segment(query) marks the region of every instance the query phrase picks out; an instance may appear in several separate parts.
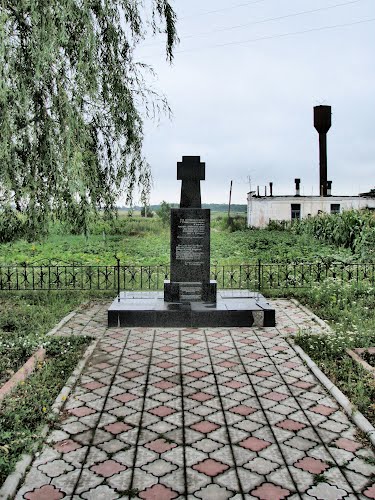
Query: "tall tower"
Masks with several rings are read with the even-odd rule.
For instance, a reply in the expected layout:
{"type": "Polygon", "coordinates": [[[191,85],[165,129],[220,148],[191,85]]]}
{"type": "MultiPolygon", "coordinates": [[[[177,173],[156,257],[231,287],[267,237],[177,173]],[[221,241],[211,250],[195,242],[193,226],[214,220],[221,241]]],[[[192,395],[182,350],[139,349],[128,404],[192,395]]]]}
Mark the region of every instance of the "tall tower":
{"type": "Polygon", "coordinates": [[[314,128],[318,131],[319,135],[319,148],[320,170],[320,179],[319,188],[320,196],[327,196],[327,133],[331,126],[331,106],[320,105],[314,107],[314,128]]]}

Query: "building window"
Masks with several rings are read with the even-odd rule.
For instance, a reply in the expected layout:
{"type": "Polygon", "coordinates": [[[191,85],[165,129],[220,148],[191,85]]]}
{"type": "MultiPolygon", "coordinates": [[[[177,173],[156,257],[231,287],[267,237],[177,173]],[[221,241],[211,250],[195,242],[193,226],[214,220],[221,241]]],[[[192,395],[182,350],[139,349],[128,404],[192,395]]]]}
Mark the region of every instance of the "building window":
{"type": "Polygon", "coordinates": [[[331,214],[339,214],[340,212],[340,204],[331,204],[330,206],[330,210],[331,214]]]}
{"type": "Polygon", "coordinates": [[[301,205],[299,204],[291,204],[291,218],[292,220],[296,219],[300,219],[301,217],[301,205]]]}

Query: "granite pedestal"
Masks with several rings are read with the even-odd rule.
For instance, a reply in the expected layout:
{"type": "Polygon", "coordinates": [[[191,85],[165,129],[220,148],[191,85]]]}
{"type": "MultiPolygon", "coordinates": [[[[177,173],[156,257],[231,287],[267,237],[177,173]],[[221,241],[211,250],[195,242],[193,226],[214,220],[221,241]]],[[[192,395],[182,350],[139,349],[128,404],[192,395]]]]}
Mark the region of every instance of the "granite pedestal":
{"type": "Polygon", "coordinates": [[[108,310],[108,325],[114,327],[209,327],[250,326],[271,327],[275,326],[275,311],[261,294],[242,290],[218,290],[216,303],[200,302],[165,302],[163,292],[121,292],[120,300],[116,299],[108,310]]]}

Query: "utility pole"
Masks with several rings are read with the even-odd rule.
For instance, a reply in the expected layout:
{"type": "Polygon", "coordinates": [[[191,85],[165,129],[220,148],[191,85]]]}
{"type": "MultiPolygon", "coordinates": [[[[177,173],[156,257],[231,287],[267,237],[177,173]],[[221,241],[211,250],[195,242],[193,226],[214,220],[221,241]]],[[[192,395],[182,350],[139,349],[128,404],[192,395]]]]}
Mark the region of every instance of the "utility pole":
{"type": "Polygon", "coordinates": [[[229,201],[228,212],[228,219],[230,218],[231,202],[232,188],[233,180],[231,180],[230,187],[229,201]]]}

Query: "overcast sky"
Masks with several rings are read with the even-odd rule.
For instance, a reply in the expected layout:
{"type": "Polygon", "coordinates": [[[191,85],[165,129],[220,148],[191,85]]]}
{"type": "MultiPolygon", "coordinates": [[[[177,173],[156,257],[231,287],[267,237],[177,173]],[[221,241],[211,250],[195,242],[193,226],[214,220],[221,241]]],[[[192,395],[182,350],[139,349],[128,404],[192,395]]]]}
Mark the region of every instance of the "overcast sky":
{"type": "Polygon", "coordinates": [[[333,181],[333,195],[357,194],[375,187],[375,0],[179,0],[173,2],[178,18],[177,28],[180,40],[172,67],[166,63],[161,38],[145,41],[137,52],[139,59],[153,66],[159,76],[152,85],[165,93],[173,112],[172,121],[165,117],[158,123],[146,122],[145,152],[155,178],[150,203],[179,201],[180,182],[176,181],[176,164],[183,155],[198,155],[206,164],[206,179],[202,184],[202,203],[228,202],[230,180],[233,180],[233,203],[245,203],[250,184],[253,189],[274,182],[274,195],[294,194],[294,177],[301,177],[301,195],[318,194],[319,172],[318,135],[313,126],[313,106],[323,104],[332,105],[332,127],[328,134],[328,179],[333,181]]]}

